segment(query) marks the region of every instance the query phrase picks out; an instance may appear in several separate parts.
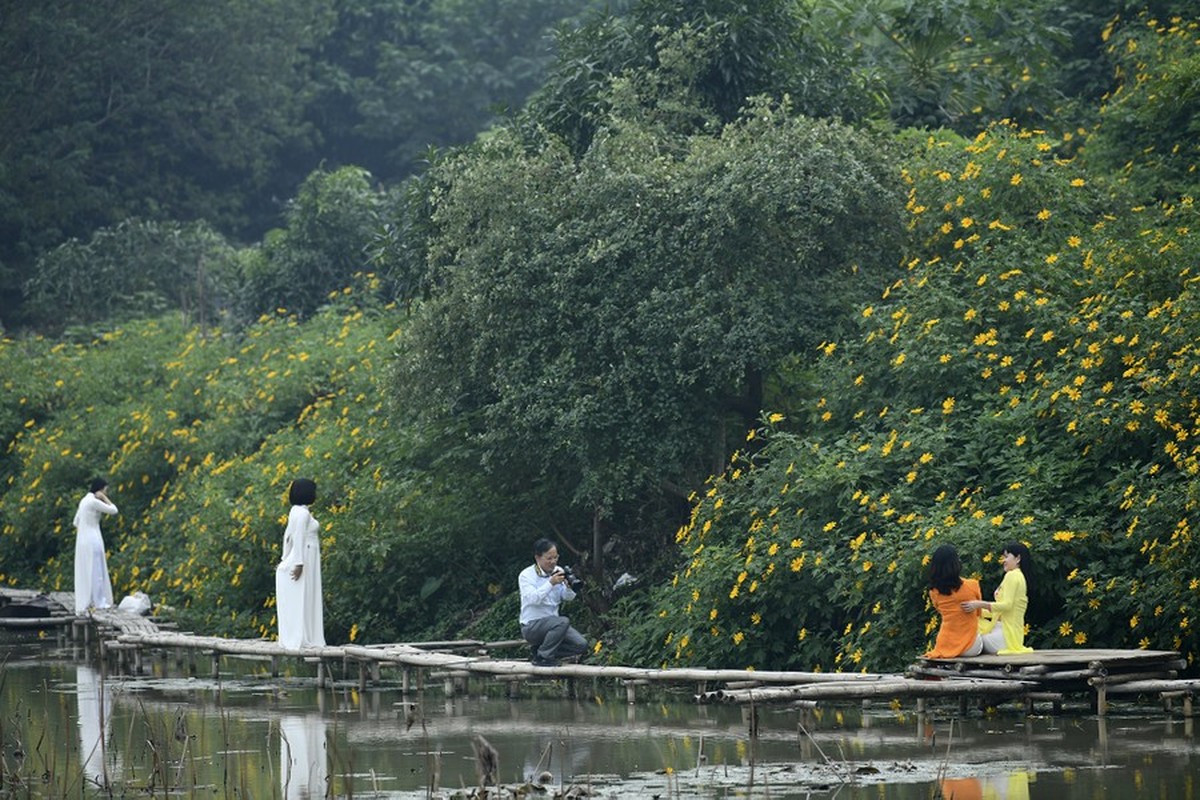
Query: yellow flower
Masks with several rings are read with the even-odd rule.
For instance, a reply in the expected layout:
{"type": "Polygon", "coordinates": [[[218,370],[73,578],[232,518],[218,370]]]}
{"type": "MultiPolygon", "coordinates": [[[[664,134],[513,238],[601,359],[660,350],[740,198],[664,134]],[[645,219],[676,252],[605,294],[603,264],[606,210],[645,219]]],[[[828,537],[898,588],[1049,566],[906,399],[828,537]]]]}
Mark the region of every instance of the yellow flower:
{"type": "Polygon", "coordinates": [[[740,645],[744,638],[743,632],[739,631],[733,634],[732,639],[735,645],[740,645]]]}
{"type": "Polygon", "coordinates": [[[1010,184],[1014,186],[1020,185],[1022,181],[1022,175],[1019,173],[1014,173],[1010,179],[1010,184]]]}
{"type": "Polygon", "coordinates": [[[1072,632],[1073,628],[1071,622],[1063,622],[1059,627],[1059,634],[1064,637],[1069,636],[1072,632]]]}
{"type": "Polygon", "coordinates": [[[1047,209],[1044,208],[1038,212],[1036,216],[1038,220],[1044,221],[1049,219],[1051,216],[1051,212],[1047,209]]]}
{"type": "Polygon", "coordinates": [[[1084,645],[1087,641],[1087,634],[1081,631],[1076,633],[1074,639],[1074,643],[1078,645],[1084,645]]]}

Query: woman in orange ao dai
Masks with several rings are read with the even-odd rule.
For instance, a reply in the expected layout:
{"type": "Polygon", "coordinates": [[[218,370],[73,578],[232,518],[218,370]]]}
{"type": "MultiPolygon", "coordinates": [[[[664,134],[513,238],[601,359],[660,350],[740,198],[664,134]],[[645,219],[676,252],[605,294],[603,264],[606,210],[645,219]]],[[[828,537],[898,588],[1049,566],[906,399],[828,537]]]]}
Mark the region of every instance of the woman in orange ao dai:
{"type": "Polygon", "coordinates": [[[942,618],[933,649],[925,654],[925,658],[949,658],[979,655],[982,650],[983,642],[978,630],[979,610],[966,611],[963,607],[964,602],[981,600],[981,590],[978,580],[961,577],[962,564],[956,550],[952,545],[944,544],[935,549],[931,559],[929,577],[931,602],[942,618]]]}

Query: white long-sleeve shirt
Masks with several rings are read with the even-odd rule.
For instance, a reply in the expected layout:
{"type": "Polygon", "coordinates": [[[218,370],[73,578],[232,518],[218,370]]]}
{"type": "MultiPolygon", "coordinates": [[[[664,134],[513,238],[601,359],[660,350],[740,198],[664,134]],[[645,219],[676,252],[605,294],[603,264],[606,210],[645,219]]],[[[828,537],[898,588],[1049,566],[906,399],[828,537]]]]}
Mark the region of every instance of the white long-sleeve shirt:
{"type": "Polygon", "coordinates": [[[523,570],[519,576],[519,585],[521,600],[520,624],[525,625],[535,620],[550,616],[558,616],[559,606],[562,602],[575,599],[576,593],[569,588],[565,581],[554,585],[550,581],[550,574],[543,573],[534,563],[523,570]]]}

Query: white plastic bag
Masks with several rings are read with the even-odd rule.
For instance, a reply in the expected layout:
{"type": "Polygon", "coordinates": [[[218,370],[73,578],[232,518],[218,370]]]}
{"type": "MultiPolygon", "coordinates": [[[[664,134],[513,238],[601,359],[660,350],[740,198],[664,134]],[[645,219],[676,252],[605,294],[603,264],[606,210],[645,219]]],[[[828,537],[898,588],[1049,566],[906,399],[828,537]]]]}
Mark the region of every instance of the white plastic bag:
{"type": "Polygon", "coordinates": [[[144,593],[140,591],[135,591],[134,593],[123,598],[118,605],[118,609],[123,612],[141,615],[148,614],[151,609],[151,602],[149,597],[144,593]]]}

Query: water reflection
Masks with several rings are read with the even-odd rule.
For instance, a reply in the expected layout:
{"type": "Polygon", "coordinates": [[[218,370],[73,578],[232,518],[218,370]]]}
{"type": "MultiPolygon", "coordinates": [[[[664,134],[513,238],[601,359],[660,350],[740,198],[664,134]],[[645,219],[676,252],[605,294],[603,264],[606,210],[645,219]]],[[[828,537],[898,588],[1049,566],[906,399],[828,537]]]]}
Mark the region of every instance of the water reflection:
{"type": "Polygon", "coordinates": [[[107,745],[110,738],[113,692],[101,673],[89,666],[79,665],[76,669],[76,680],[77,718],[80,742],[80,760],[86,777],[104,787],[110,785],[106,761],[107,745]]]}
{"type": "Polygon", "coordinates": [[[282,797],[288,800],[305,800],[325,797],[328,777],[326,744],[327,722],[319,715],[290,715],[282,715],[279,720],[280,738],[280,784],[282,797]]]}
{"type": "Polygon", "coordinates": [[[247,663],[212,680],[188,676],[103,674],[47,647],[0,648],[0,719],[7,756],[16,741],[40,756],[16,767],[15,779],[41,788],[46,763],[60,765],[39,797],[92,795],[105,780],[117,797],[168,787],[183,800],[208,797],[305,798],[368,796],[389,800],[424,800],[433,790],[477,785],[473,739],[481,735],[499,754],[501,784],[512,787],[531,779],[558,787],[576,784],[594,787],[606,797],[639,800],[650,796],[712,798],[738,796],[755,800],[837,796],[837,800],[927,800],[931,797],[1061,800],[1146,796],[1200,800],[1200,746],[1192,735],[1192,719],[1129,703],[1104,720],[1079,703],[1065,713],[1028,716],[1018,707],[961,715],[950,703],[919,714],[877,707],[760,708],[756,738],[738,706],[695,706],[670,696],[629,706],[619,690],[566,700],[550,682],[526,686],[521,697],[463,692],[451,700],[438,690],[405,693],[395,686],[363,691],[347,681],[332,691],[315,687],[311,675],[273,677],[247,663]],[[171,726],[184,714],[187,722],[187,745],[178,745],[171,726]]]}
{"type": "Polygon", "coordinates": [[[1033,776],[1028,771],[1017,771],[1009,774],[982,778],[966,778],[946,779],[941,782],[942,795],[948,800],[1030,800],[1029,786],[1033,776]]]}

